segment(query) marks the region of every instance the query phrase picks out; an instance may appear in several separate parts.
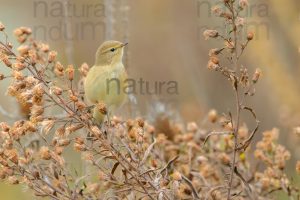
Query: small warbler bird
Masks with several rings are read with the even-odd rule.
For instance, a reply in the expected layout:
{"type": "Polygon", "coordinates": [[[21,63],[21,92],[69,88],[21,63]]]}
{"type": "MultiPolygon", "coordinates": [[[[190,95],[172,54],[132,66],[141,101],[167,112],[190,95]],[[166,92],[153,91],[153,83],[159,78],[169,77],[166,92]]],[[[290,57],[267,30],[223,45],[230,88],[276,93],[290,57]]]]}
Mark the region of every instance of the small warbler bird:
{"type": "MultiPolygon", "coordinates": [[[[121,106],[127,98],[127,93],[122,89],[127,86],[124,85],[128,76],[122,62],[123,53],[124,47],[129,43],[123,43],[116,41],[105,41],[98,49],[96,53],[95,64],[89,71],[85,80],[84,87],[86,99],[92,104],[105,103],[109,114],[121,106]]],[[[93,116],[96,123],[100,124],[103,122],[105,115],[104,113],[99,111],[96,105],[93,111],[93,116]]]]}

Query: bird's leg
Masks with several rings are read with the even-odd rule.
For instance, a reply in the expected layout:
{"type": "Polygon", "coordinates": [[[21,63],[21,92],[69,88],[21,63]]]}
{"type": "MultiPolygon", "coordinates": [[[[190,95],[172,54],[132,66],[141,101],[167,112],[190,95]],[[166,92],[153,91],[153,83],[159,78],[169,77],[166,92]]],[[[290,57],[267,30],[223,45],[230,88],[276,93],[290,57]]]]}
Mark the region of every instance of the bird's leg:
{"type": "Polygon", "coordinates": [[[106,116],[107,118],[108,123],[108,127],[110,127],[111,124],[110,119],[111,114],[111,110],[108,108],[106,116]]]}
{"type": "Polygon", "coordinates": [[[99,123],[98,124],[97,126],[101,129],[103,127],[104,123],[103,121],[99,123]]]}

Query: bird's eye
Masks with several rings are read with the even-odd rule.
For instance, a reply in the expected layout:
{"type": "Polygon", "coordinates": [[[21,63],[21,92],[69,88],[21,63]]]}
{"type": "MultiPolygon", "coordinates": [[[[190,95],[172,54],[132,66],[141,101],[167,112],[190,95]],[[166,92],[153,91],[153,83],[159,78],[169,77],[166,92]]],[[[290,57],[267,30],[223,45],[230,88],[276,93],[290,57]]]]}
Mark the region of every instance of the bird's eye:
{"type": "Polygon", "coordinates": [[[110,49],[111,52],[114,52],[115,50],[115,48],[110,49]]]}

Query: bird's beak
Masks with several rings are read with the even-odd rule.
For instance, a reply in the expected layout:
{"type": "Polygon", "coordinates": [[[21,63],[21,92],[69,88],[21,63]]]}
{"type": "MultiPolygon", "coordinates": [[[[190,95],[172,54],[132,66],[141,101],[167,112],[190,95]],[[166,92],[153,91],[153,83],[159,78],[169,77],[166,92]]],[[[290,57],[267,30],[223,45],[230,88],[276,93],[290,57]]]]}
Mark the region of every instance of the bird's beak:
{"type": "Polygon", "coordinates": [[[129,44],[128,43],[128,42],[121,44],[121,47],[123,47],[129,44]]]}

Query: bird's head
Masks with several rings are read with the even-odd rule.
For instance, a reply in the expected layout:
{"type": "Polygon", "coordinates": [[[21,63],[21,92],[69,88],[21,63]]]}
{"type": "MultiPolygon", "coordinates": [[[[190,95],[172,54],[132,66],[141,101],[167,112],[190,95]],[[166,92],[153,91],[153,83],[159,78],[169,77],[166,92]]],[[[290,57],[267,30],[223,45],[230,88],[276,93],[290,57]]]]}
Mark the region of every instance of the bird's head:
{"type": "Polygon", "coordinates": [[[118,41],[114,41],[110,40],[112,41],[105,41],[98,49],[96,53],[96,58],[95,65],[99,66],[100,65],[109,65],[113,63],[120,62],[122,61],[123,52],[123,48],[129,43],[123,43],[118,41]]]}

